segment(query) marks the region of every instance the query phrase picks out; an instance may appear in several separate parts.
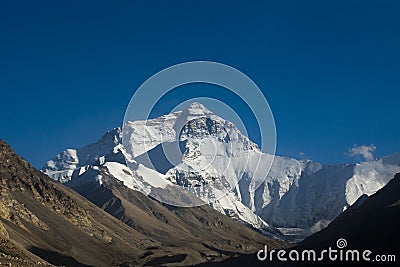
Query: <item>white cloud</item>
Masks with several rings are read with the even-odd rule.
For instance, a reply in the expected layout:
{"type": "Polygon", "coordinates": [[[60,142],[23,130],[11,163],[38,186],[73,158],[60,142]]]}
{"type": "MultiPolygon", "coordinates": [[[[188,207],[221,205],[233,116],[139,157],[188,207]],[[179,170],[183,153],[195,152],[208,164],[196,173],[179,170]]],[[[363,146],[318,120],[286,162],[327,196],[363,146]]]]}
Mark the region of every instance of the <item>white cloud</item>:
{"type": "Polygon", "coordinates": [[[362,145],[360,146],[354,145],[354,147],[349,149],[349,152],[350,156],[360,156],[364,158],[365,160],[370,161],[374,159],[373,153],[376,149],[376,146],[372,144],[368,146],[366,145],[362,145]]]}
{"type": "Polygon", "coordinates": [[[303,152],[302,151],[300,152],[299,153],[300,158],[304,160],[305,159],[307,159],[307,155],[303,152]]]}

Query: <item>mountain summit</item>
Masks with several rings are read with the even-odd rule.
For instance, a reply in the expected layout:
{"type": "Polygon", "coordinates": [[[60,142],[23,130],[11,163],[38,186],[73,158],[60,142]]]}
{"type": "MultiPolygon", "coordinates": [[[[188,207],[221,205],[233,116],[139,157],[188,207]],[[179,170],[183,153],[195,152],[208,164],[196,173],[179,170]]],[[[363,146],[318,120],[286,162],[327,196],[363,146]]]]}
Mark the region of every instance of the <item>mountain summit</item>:
{"type": "Polygon", "coordinates": [[[185,113],[195,116],[201,116],[214,115],[214,113],[212,112],[202,104],[198,102],[192,102],[189,107],[182,112],[185,113]]]}

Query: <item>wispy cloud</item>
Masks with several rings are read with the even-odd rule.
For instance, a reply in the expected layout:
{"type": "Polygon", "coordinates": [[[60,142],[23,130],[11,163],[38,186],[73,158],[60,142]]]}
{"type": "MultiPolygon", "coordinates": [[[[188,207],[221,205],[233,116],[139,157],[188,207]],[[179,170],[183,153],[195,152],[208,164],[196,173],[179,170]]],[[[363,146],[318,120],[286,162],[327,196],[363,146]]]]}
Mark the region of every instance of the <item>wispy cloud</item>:
{"type": "Polygon", "coordinates": [[[363,157],[366,161],[370,161],[374,159],[374,157],[373,153],[376,149],[376,146],[372,144],[368,146],[366,145],[359,145],[361,146],[354,145],[354,147],[349,149],[349,152],[350,156],[359,156],[363,157]]]}
{"type": "Polygon", "coordinates": [[[320,220],[313,225],[313,226],[308,229],[308,234],[310,234],[310,235],[320,231],[327,227],[331,221],[330,220],[326,220],[322,219],[323,220],[320,220]]]}

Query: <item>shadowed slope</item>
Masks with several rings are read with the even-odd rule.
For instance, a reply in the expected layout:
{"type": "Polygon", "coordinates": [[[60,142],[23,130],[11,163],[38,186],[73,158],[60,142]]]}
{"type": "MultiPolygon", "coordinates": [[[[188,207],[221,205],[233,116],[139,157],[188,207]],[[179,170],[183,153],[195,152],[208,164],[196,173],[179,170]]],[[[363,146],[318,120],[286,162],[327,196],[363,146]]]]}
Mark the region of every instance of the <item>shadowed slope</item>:
{"type": "Polygon", "coordinates": [[[166,246],[145,236],[117,220],[75,192],[52,180],[34,168],[19,156],[4,142],[0,140],[0,236],[2,240],[1,251],[5,254],[3,262],[15,263],[10,257],[22,258],[26,263],[18,263],[22,266],[37,261],[69,265],[90,265],[94,266],[119,264],[125,262],[130,262],[141,265],[153,259],[144,255],[149,248],[156,247],[164,247],[159,251],[155,251],[153,255],[179,254],[186,250],[166,246]],[[35,254],[43,259],[37,258],[35,254]]]}
{"type": "Polygon", "coordinates": [[[103,184],[99,187],[95,182],[74,188],[95,204],[141,233],[169,246],[185,247],[197,252],[188,256],[186,262],[197,263],[223,259],[233,254],[252,253],[265,244],[275,248],[287,246],[284,242],[271,239],[227,216],[220,213],[207,205],[193,208],[187,208],[175,207],[163,204],[127,187],[120,181],[109,175],[106,171],[101,171],[103,184]]]}

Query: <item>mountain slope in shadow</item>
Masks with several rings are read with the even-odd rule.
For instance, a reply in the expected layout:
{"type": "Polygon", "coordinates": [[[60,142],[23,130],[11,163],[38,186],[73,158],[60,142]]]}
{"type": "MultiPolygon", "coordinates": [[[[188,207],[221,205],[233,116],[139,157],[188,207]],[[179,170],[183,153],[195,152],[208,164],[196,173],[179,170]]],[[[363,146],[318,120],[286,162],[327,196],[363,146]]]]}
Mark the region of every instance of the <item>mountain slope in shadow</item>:
{"type": "Polygon", "coordinates": [[[190,253],[186,248],[165,245],[146,236],[123,223],[88,201],[77,193],[59,183],[52,180],[34,168],[15,153],[9,145],[0,139],[0,262],[21,266],[45,266],[50,264],[71,266],[110,266],[122,264],[144,265],[155,258],[190,253]]]}
{"type": "Polygon", "coordinates": [[[267,242],[273,247],[284,247],[286,243],[270,239],[222,214],[215,211],[210,207],[202,207],[194,209],[179,209],[164,206],[144,195],[127,188],[111,178],[107,186],[96,188],[88,198],[98,205],[98,207],[76,192],[53,180],[34,168],[22,158],[17,155],[8,144],[0,139],[0,262],[17,266],[50,266],[54,265],[75,266],[162,266],[190,265],[205,262],[225,260],[231,255],[255,250],[259,244],[267,242]]]}

